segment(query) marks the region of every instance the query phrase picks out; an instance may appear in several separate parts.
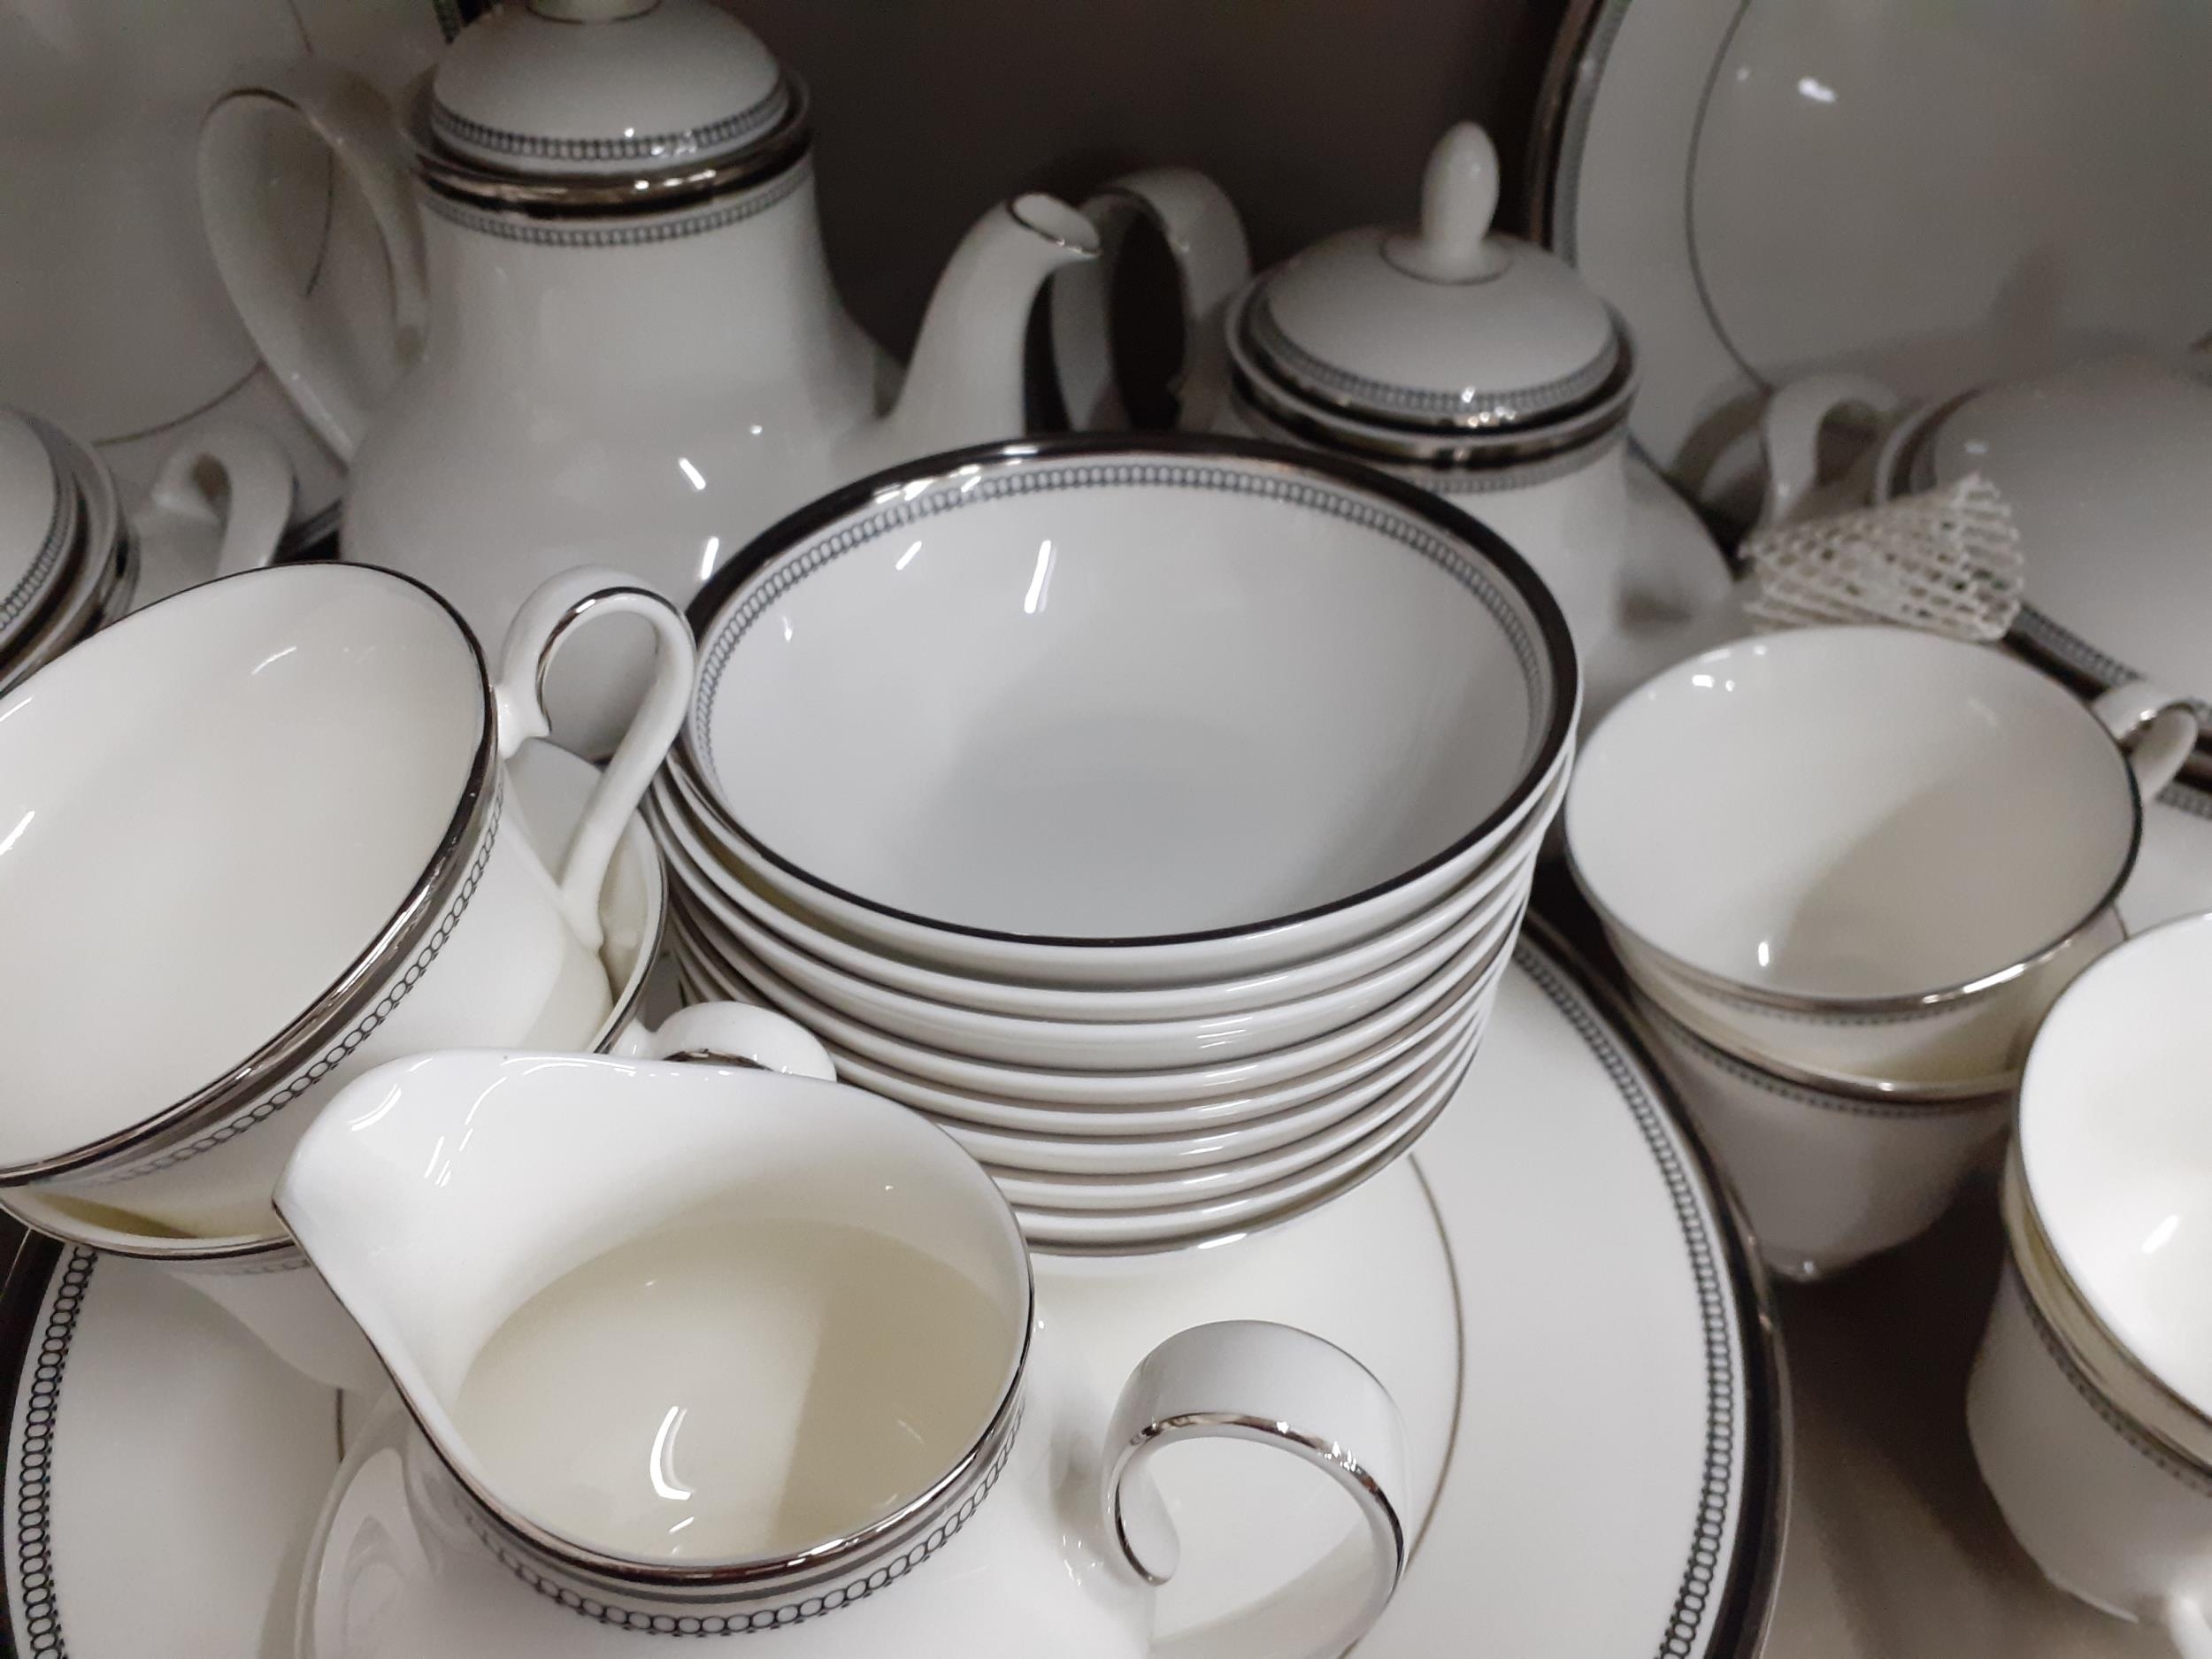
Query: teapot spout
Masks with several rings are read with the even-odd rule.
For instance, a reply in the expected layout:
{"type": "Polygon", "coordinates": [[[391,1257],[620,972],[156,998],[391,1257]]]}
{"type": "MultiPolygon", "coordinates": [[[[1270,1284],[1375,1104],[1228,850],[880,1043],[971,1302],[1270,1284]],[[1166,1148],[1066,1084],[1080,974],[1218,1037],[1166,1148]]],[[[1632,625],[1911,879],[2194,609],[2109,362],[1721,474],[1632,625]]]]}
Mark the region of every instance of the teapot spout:
{"type": "Polygon", "coordinates": [[[992,209],[969,230],[940,277],[930,301],[901,397],[886,421],[874,459],[882,466],[930,452],[1020,434],[1025,428],[1024,374],[1027,321],[1036,292],[1062,266],[1097,257],[1101,244],[1094,227],[1084,215],[1053,196],[1030,193],[992,209]]]}

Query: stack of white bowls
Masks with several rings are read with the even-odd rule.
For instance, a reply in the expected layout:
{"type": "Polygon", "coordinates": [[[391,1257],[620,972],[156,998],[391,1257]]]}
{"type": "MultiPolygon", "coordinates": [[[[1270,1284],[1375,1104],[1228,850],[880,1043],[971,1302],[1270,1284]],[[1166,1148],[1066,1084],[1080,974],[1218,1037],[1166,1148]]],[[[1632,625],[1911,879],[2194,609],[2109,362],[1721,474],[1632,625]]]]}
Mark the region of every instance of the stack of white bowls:
{"type": "Polygon", "coordinates": [[[1563,618],[1539,579],[1498,539],[1437,499],[1359,468],[1230,439],[1029,441],[919,462],[826,498],[764,534],[694,604],[702,673],[684,737],[650,795],[650,818],[672,869],[672,942],[689,995],[746,995],[796,1017],[828,1045],[844,1078],[931,1116],[993,1171],[1040,1249],[1108,1256],[1179,1248],[1302,1215],[1402,1155],[1453,1097],[1479,1041],[1571,766],[1579,680],[1563,618]]]}

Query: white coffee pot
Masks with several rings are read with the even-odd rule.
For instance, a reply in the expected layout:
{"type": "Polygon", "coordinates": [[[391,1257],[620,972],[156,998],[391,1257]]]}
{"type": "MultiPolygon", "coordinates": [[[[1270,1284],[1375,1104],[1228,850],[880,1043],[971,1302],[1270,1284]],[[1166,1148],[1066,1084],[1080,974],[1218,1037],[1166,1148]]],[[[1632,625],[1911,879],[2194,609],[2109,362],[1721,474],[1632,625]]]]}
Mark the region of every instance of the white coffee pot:
{"type": "Polygon", "coordinates": [[[1198,1437],[1233,1438],[1291,1454],[1340,1493],[1363,1524],[1295,1587],[1205,1632],[1203,1650],[1323,1659],[1360,1639],[1390,1598],[1407,1554],[1403,1425],[1386,1390],[1351,1356],[1310,1333],[1271,1323],[1204,1324],[1170,1337],[1137,1366],[1110,1411],[1035,1302],[1029,1261],[1015,1217],[983,1169],[921,1117],[828,1079],[698,1064],[475,1051],[417,1056],[370,1072],[335,1099],[303,1137],[275,1199],[288,1226],[385,1364],[400,1402],[357,1438],[309,1548],[297,1626],[302,1659],[468,1659],[494,1651],[569,1659],[657,1653],[666,1635],[750,1635],[785,1657],[1133,1659],[1190,1647],[1152,1642],[1153,1589],[1178,1571],[1179,1537],[1148,1466],[1156,1455],[1198,1437]]]}
{"type": "MultiPolygon", "coordinates": [[[[202,209],[218,267],[255,342],[316,429],[351,465],[341,555],[412,574],[442,593],[484,637],[498,637],[524,595],[552,572],[586,561],[625,570],[680,603],[759,529],[828,488],[903,458],[1023,430],[1025,326],[1036,288],[1051,271],[1094,250],[1089,223],[1052,197],[1031,195],[994,209],[973,227],[939,280],[904,386],[834,293],[816,216],[807,96],[751,32],[706,0],[533,0],[496,9],[465,29],[401,115],[363,82],[316,64],[296,65],[234,90],[209,112],[198,156],[202,209]],[[383,363],[361,364],[362,347],[315,326],[263,210],[256,165],[271,119],[305,119],[329,144],[380,226],[396,300],[383,363]]],[[[611,677],[642,684],[641,641],[601,637],[556,673],[555,722],[595,750],[604,747],[611,677]]]]}

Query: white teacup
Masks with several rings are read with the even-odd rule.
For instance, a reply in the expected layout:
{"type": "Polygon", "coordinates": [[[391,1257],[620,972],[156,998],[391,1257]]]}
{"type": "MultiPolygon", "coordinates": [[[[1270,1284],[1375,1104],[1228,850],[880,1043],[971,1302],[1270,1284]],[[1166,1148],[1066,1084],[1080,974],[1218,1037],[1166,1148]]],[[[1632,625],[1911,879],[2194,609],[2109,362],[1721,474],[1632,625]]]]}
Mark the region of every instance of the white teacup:
{"type": "Polygon", "coordinates": [[[1585,748],[1568,794],[1566,828],[1574,870],[1634,978],[1677,1018],[1720,1047],[1787,1072],[1956,1094],[2001,1089],[2016,1072],[2036,1021],[2062,987],[2120,935],[2110,906],[2133,866],[2144,801],[2171,780],[2195,741],[2196,724],[2184,700],[2139,681],[2085,706],[2055,684],[2001,653],[1894,627],[1808,628],[1742,641],[1666,670],[1615,709],[1585,748]]]}
{"type": "Polygon", "coordinates": [[[1816,1280],[1919,1235],[1942,1216],[1964,1182],[2010,1125],[2012,1093],[1920,1102],[1832,1086],[1817,1087],[1776,1076],[1706,1041],[1643,995],[1636,1006],[1659,1063],[1740,1198],[1761,1253],[1772,1271],[1796,1280],[1816,1280]]]}
{"type": "Polygon", "coordinates": [[[2011,1530],[2055,1584],[2108,1612],[2162,1625],[2184,1659],[2212,1656],[2212,1325],[2205,1318],[2212,1263],[2212,1113],[2207,1113],[2201,1040],[2205,987],[2212,981],[2212,916],[2193,916],[2154,928],[2116,950],[2068,989],[2037,1036],[2022,1083],[2019,1135],[2003,1195],[2011,1256],[1970,1384],[1967,1418],[1978,1463],[2011,1530]]]}
{"type": "Polygon", "coordinates": [[[228,1237],[272,1232],[271,1187],[310,1112],[291,1111],[382,1059],[455,1043],[587,1047],[612,1000],[599,958],[598,896],[615,843],[683,717],[694,661],[688,629],[667,602],[611,572],[575,571],[544,585],[518,615],[496,683],[465,624],[427,588],[373,568],[313,564],[250,572],[187,591],[128,618],[36,674],[0,703],[0,931],[12,943],[0,969],[0,1043],[11,1057],[11,1110],[0,1129],[0,1186],[43,1188],[188,1233],[228,1237]],[[556,877],[507,818],[506,756],[546,729],[538,681],[555,647],[585,618],[642,615],[662,641],[656,687],[595,791],[556,877]]]}

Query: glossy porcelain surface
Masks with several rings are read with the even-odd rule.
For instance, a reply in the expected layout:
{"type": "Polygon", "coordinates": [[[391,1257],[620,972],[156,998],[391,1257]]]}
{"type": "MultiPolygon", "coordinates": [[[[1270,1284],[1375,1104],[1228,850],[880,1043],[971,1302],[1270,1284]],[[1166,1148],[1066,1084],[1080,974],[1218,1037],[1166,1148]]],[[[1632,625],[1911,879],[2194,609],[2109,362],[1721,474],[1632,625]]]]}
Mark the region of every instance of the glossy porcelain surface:
{"type": "Polygon", "coordinates": [[[383,572],[296,565],[205,586],[146,610],[22,686],[5,706],[20,822],[8,852],[18,936],[42,939],[46,969],[11,989],[27,1094],[7,1154],[11,1183],[41,1182],[187,1232],[220,1236],[265,1232],[266,1190],[302,1119],[278,1114],[388,1054],[502,1031],[575,1045],[603,1023],[611,1004],[596,910],[609,859],[679,716],[690,671],[689,641],[672,610],[603,572],[578,572],[549,586],[514,634],[496,689],[472,639],[449,610],[417,586],[383,572]],[[586,613],[658,616],[664,673],[554,877],[520,833],[502,834],[505,756],[545,729],[534,691],[541,657],[586,613]],[[150,864],[137,854],[148,804],[160,802],[169,856],[150,864]],[[102,1045],[83,1022],[104,1013],[160,1041],[102,1045]]]}
{"type": "Polygon", "coordinates": [[[1056,946],[1107,955],[1208,933],[1246,934],[1311,914],[1320,934],[1377,931],[1455,885],[1509,842],[1564,751],[1576,686],[1556,610],[1516,557],[1467,522],[1294,457],[1209,442],[1133,448],[1106,440],[1060,440],[1041,453],[1011,447],[886,476],[785,526],[694,608],[703,628],[702,691],[687,732],[687,755],[749,864],[840,923],[866,913],[874,936],[956,933],[1049,957],[1056,946]],[[867,803],[830,789],[777,801],[757,781],[802,752],[833,777],[867,780],[867,803]],[[906,828],[896,842],[859,832],[887,812],[906,828]],[[792,712],[773,724],[744,717],[764,697],[792,712]]]}
{"type": "Polygon", "coordinates": [[[1915,489],[1980,472],[2005,492],[2029,557],[2027,613],[2019,625],[2028,641],[2107,686],[2147,674],[2203,702],[2212,695],[2212,664],[2205,642],[2212,616],[2212,580],[2193,529],[2212,508],[2200,459],[2212,436],[2212,394],[2204,363],[2137,353],[2102,357],[2048,374],[1993,386],[1931,418],[1932,428],[1916,445],[1908,479],[1884,480],[1888,488],[1915,489]]]}
{"type": "Polygon", "coordinates": [[[2099,722],[2051,682],[1998,654],[1895,628],[1801,629],[1722,647],[1663,673],[1617,708],[1587,744],[1569,793],[1566,826],[1578,875],[1604,913],[1640,941],[1715,979],[1780,995],[1847,1000],[1911,996],[1970,984],[2039,956],[2078,929],[2116,894],[2132,861],[2140,807],[2127,760],[2099,722]],[[2064,823],[2066,835],[2026,837],[2012,833],[2023,823],[2064,823]]]}
{"type": "Polygon", "coordinates": [[[648,797],[657,833],[682,885],[695,923],[713,922],[757,954],[761,937],[772,933],[847,980],[866,981],[909,998],[1025,1020],[1088,1023],[1215,1019],[1325,995],[1357,979],[1385,972],[1428,948],[1491,899],[1515,864],[1510,858],[1476,872],[1465,884],[1398,926],[1328,955],[1255,975],[1184,985],[1095,988],[1023,982],[949,972],[864,946],[815,923],[805,912],[749,883],[706,844],[712,833],[694,804],[697,797],[680,759],[673,759],[648,797]]]}
{"type": "MultiPolygon", "coordinates": [[[[1423,1517],[1406,1585],[1362,1650],[1411,1659],[1468,1642],[1554,1659],[1640,1647],[1657,1627],[1690,1656],[1733,1654],[1764,1616],[1758,1536],[1771,1517],[1770,1458],[1781,1449],[1762,1393],[1764,1362],[1732,1243],[1690,1150],[1603,1015],[1531,946],[1507,983],[1507,1018],[1476,1064],[1494,1098],[1541,1100],[1544,1111],[1447,1113],[1423,1152],[1295,1227],[1102,1276],[1084,1262],[1041,1267],[1039,1306],[1102,1393],[1168,1334],[1214,1318],[1255,1316],[1303,1325],[1367,1358],[1405,1407],[1423,1517]],[[1604,1229],[1568,1236],[1540,1283],[1517,1245],[1571,1195],[1606,1218],[1604,1229]],[[1694,1553],[1683,1516],[1694,1515],[1718,1550],[1694,1553]],[[1600,1571],[1614,1589],[1602,1598],[1577,1594],[1600,1571]],[[1624,1397],[1614,1379],[1629,1365],[1640,1386],[1624,1397]],[[1475,1452],[1484,1425],[1512,1425],[1475,1452]],[[1396,1263],[1382,1281],[1363,1264],[1396,1263]]],[[[133,1659],[148,1651],[288,1656],[297,1541],[336,1464],[338,1396],[294,1377],[182,1289],[128,1263],[83,1261],[84,1284],[49,1279],[45,1257],[6,1293],[11,1327],[66,1342],[70,1359],[44,1400],[58,1405],[51,1431],[35,1431],[24,1414],[34,1379],[23,1371],[6,1465],[12,1491],[29,1455],[50,1460],[53,1530],[5,1530],[11,1634],[27,1648],[25,1574],[50,1573],[52,1598],[38,1606],[79,1659],[133,1659]]],[[[1347,1525],[1329,1483],[1231,1446],[1200,1444],[1158,1465],[1161,1489],[1186,1542],[1185,1568],[1157,1596],[1159,1636],[1196,1632],[1223,1659],[1262,1659],[1281,1649],[1233,1642],[1224,1621],[1323,1561],[1347,1525]],[[1247,1523],[1256,1506],[1274,1518],[1264,1542],[1247,1523]]],[[[357,1440],[365,1402],[346,1416],[357,1440]]]]}
{"type": "Polygon", "coordinates": [[[1818,1279],[1919,1235],[1939,1218],[2012,1122],[2011,1092],[1961,1100],[1917,1102],[1816,1087],[1775,1075],[1718,1048],[1646,1000],[1639,1007],[1655,1056],[1672,1081],[1685,1107],[1740,1199],[1762,1255],[1773,1271],[1795,1279],[1818,1279]]]}
{"type": "MultiPolygon", "coordinates": [[[[12,296],[0,327],[0,378],[10,396],[97,447],[134,503],[151,487],[165,451],[203,422],[249,423],[277,442],[302,478],[297,523],[326,522],[342,476],[334,460],[287,403],[226,298],[193,208],[192,137],[208,104],[251,65],[294,58],[343,65],[389,90],[431,63],[459,12],[432,1],[225,0],[184,13],[126,0],[73,9],[66,28],[30,3],[0,9],[0,102],[18,113],[0,148],[0,287],[12,296]]],[[[256,206],[288,243],[283,279],[333,331],[344,334],[374,316],[381,302],[367,218],[304,147],[267,130],[255,136],[256,206]]]]}
{"type": "Polygon", "coordinates": [[[2212,1413],[2212,1349],[2196,1317],[2212,1188],[2212,1135],[2207,1133],[2191,1041],[2197,997],[2212,969],[2212,917],[2193,917],[2154,927],[2115,951],[2070,987],[2039,1032],[2021,1087],[2021,1145],[2029,1196],[2063,1269],[2110,1333],[2169,1387],[2200,1410],[2212,1413]]]}
{"type": "MultiPolygon", "coordinates": [[[[1220,1324],[1172,1335],[1140,1364],[1103,1429],[1077,1372],[1052,1359],[1049,1326],[1035,1333],[1029,1262],[1007,1209],[976,1165],[917,1118],[829,1082],[710,1068],[495,1055],[446,1055],[399,1063],[344,1096],[303,1142],[278,1195],[286,1221],[388,1366],[413,1425],[373,1434],[334,1496],[300,1620],[311,1653],[452,1652],[468,1627],[524,1632],[538,1651],[596,1653],[661,1632],[769,1631],[795,1649],[875,1652],[890,1619],[916,1652],[1019,1652],[1048,1627],[1083,1654],[1133,1655],[1148,1649],[1148,1578],[1175,1574],[1176,1533],[1142,1468],[1155,1447],[1210,1432],[1200,1419],[1229,1409],[1299,1429],[1264,1438],[1295,1450],[1311,1435],[1335,1450],[1299,1455],[1339,1479],[1371,1525],[1369,1575],[1353,1598],[1286,1597],[1321,1624],[1297,1651],[1330,1655],[1362,1632],[1395,1586],[1405,1544],[1393,1506],[1405,1477],[1402,1428],[1386,1392],[1341,1350],[1283,1325],[1220,1324]],[[857,1226],[942,1263],[995,1312],[1000,1366],[958,1459],[887,1517],[867,1518],[787,1558],[647,1560],[515,1503],[455,1418],[464,1374],[495,1329],[533,1290],[618,1244],[719,1215],[857,1226]],[[416,1540],[403,1605],[378,1591],[380,1536],[416,1540]],[[460,1179],[425,1184],[415,1168],[426,1147],[460,1179]]],[[[803,1412],[815,1394],[810,1356],[799,1352],[793,1397],[761,1409],[803,1412]]]]}
{"type": "Polygon", "coordinates": [[[700,0],[527,0],[502,8],[463,33],[437,66],[429,119],[434,140],[493,170],[520,173],[634,175],[715,163],[764,135],[781,112],[782,73],[764,43],[738,20],[700,0]]]}
{"type": "MultiPolygon", "coordinates": [[[[822,248],[803,127],[763,171],[706,190],[687,184],[680,156],[669,189],[529,212],[456,195],[427,150],[419,161],[400,146],[394,112],[367,87],[340,76],[282,73],[243,84],[212,111],[200,142],[200,196],[217,261],[247,326],[319,434],[350,463],[344,556],[422,577],[488,636],[500,633],[526,592],[556,569],[590,559],[626,571],[680,603],[763,526],[834,484],[916,454],[1019,432],[1023,415],[1022,319],[1045,277],[1095,250],[1090,224],[1051,197],[1026,196],[984,213],[947,265],[895,409],[887,365],[837,300],[822,248]],[[279,249],[256,207],[252,142],[269,122],[311,128],[375,211],[397,297],[369,374],[283,286],[279,249]]],[[[511,6],[472,26],[454,49],[472,96],[526,124],[623,121],[611,105],[634,96],[655,121],[691,119],[690,96],[726,100],[773,67],[710,73],[749,34],[710,6],[670,0],[614,21],[566,22],[511,6]],[[557,75],[539,76],[541,48],[561,58],[557,75]],[[664,50],[686,60],[680,73],[663,74],[664,50]]],[[[603,752],[617,688],[639,683],[637,653],[597,640],[557,675],[556,718],[586,749],[603,752]]],[[[539,147],[526,142],[502,152],[509,165],[539,147]]]]}
{"type": "Polygon", "coordinates": [[[41,431],[65,478],[64,495],[73,494],[77,510],[78,556],[67,562],[58,582],[44,586],[44,597],[27,603],[24,626],[10,641],[4,662],[0,662],[0,691],[10,689],[74,644],[128,610],[134,595],[138,563],[112,476],[96,456],[49,425],[41,431]]]}
{"type": "Polygon", "coordinates": [[[1240,1060],[1169,1069],[1112,1071],[1020,1067],[986,1062],[898,1039],[837,1014],[732,947],[718,953],[728,967],[698,949],[680,914],[672,930],[688,947],[687,964],[714,975],[729,994],[749,990],[820,1035],[832,1049],[956,1090],[1024,1101],[1093,1108],[1188,1106],[1272,1087],[1312,1074],[1329,1074],[1346,1061],[1413,1032],[1425,1018],[1462,1010],[1484,994],[1510,952],[1509,935],[1471,947],[1396,1002],[1367,1018],[1310,1040],[1240,1060]]]}
{"type": "Polygon", "coordinates": [[[50,452],[36,428],[12,411],[0,410],[0,649],[36,618],[41,607],[51,597],[50,587],[65,576],[67,560],[73,549],[80,510],[73,480],[50,452]]]}
{"type": "Polygon", "coordinates": [[[1909,0],[1834,11],[1754,0],[1594,0],[1578,8],[1551,73],[1537,194],[1548,242],[1625,313],[1644,356],[1645,386],[1632,423],[1639,442],[1670,476],[1748,521],[1757,496],[1753,424],[1767,388],[1817,368],[1870,371],[1916,398],[2043,368],[2127,339],[2178,348],[2203,333],[2201,292],[2212,259],[2202,159],[2212,157],[2212,122],[2197,91],[2197,70],[2212,50],[2212,19],[2146,0],[2113,8],[2052,7],[2024,19],[2001,5],[1928,8],[1909,0]],[[2173,236],[2144,237],[2142,225],[2178,226],[2173,236]]]}
{"type": "MultiPolygon", "coordinates": [[[[741,910],[709,893],[687,887],[685,907],[702,940],[710,947],[726,941],[733,963],[739,951],[849,1019],[910,1041],[995,1064],[1066,1070],[1145,1070],[1230,1062],[1308,1041],[1386,1009],[1476,944],[1502,938],[1516,920],[1535,849],[1532,845],[1500,872],[1497,887],[1439,936],[1384,968],[1305,998],[1226,1014],[1167,1021],[1102,1018],[1056,1020],[974,1011],[955,1003],[912,997],[845,972],[783,942],[772,931],[753,926],[741,910]]],[[[1111,1008],[1110,993],[1098,1005],[1111,1008]]]]}

